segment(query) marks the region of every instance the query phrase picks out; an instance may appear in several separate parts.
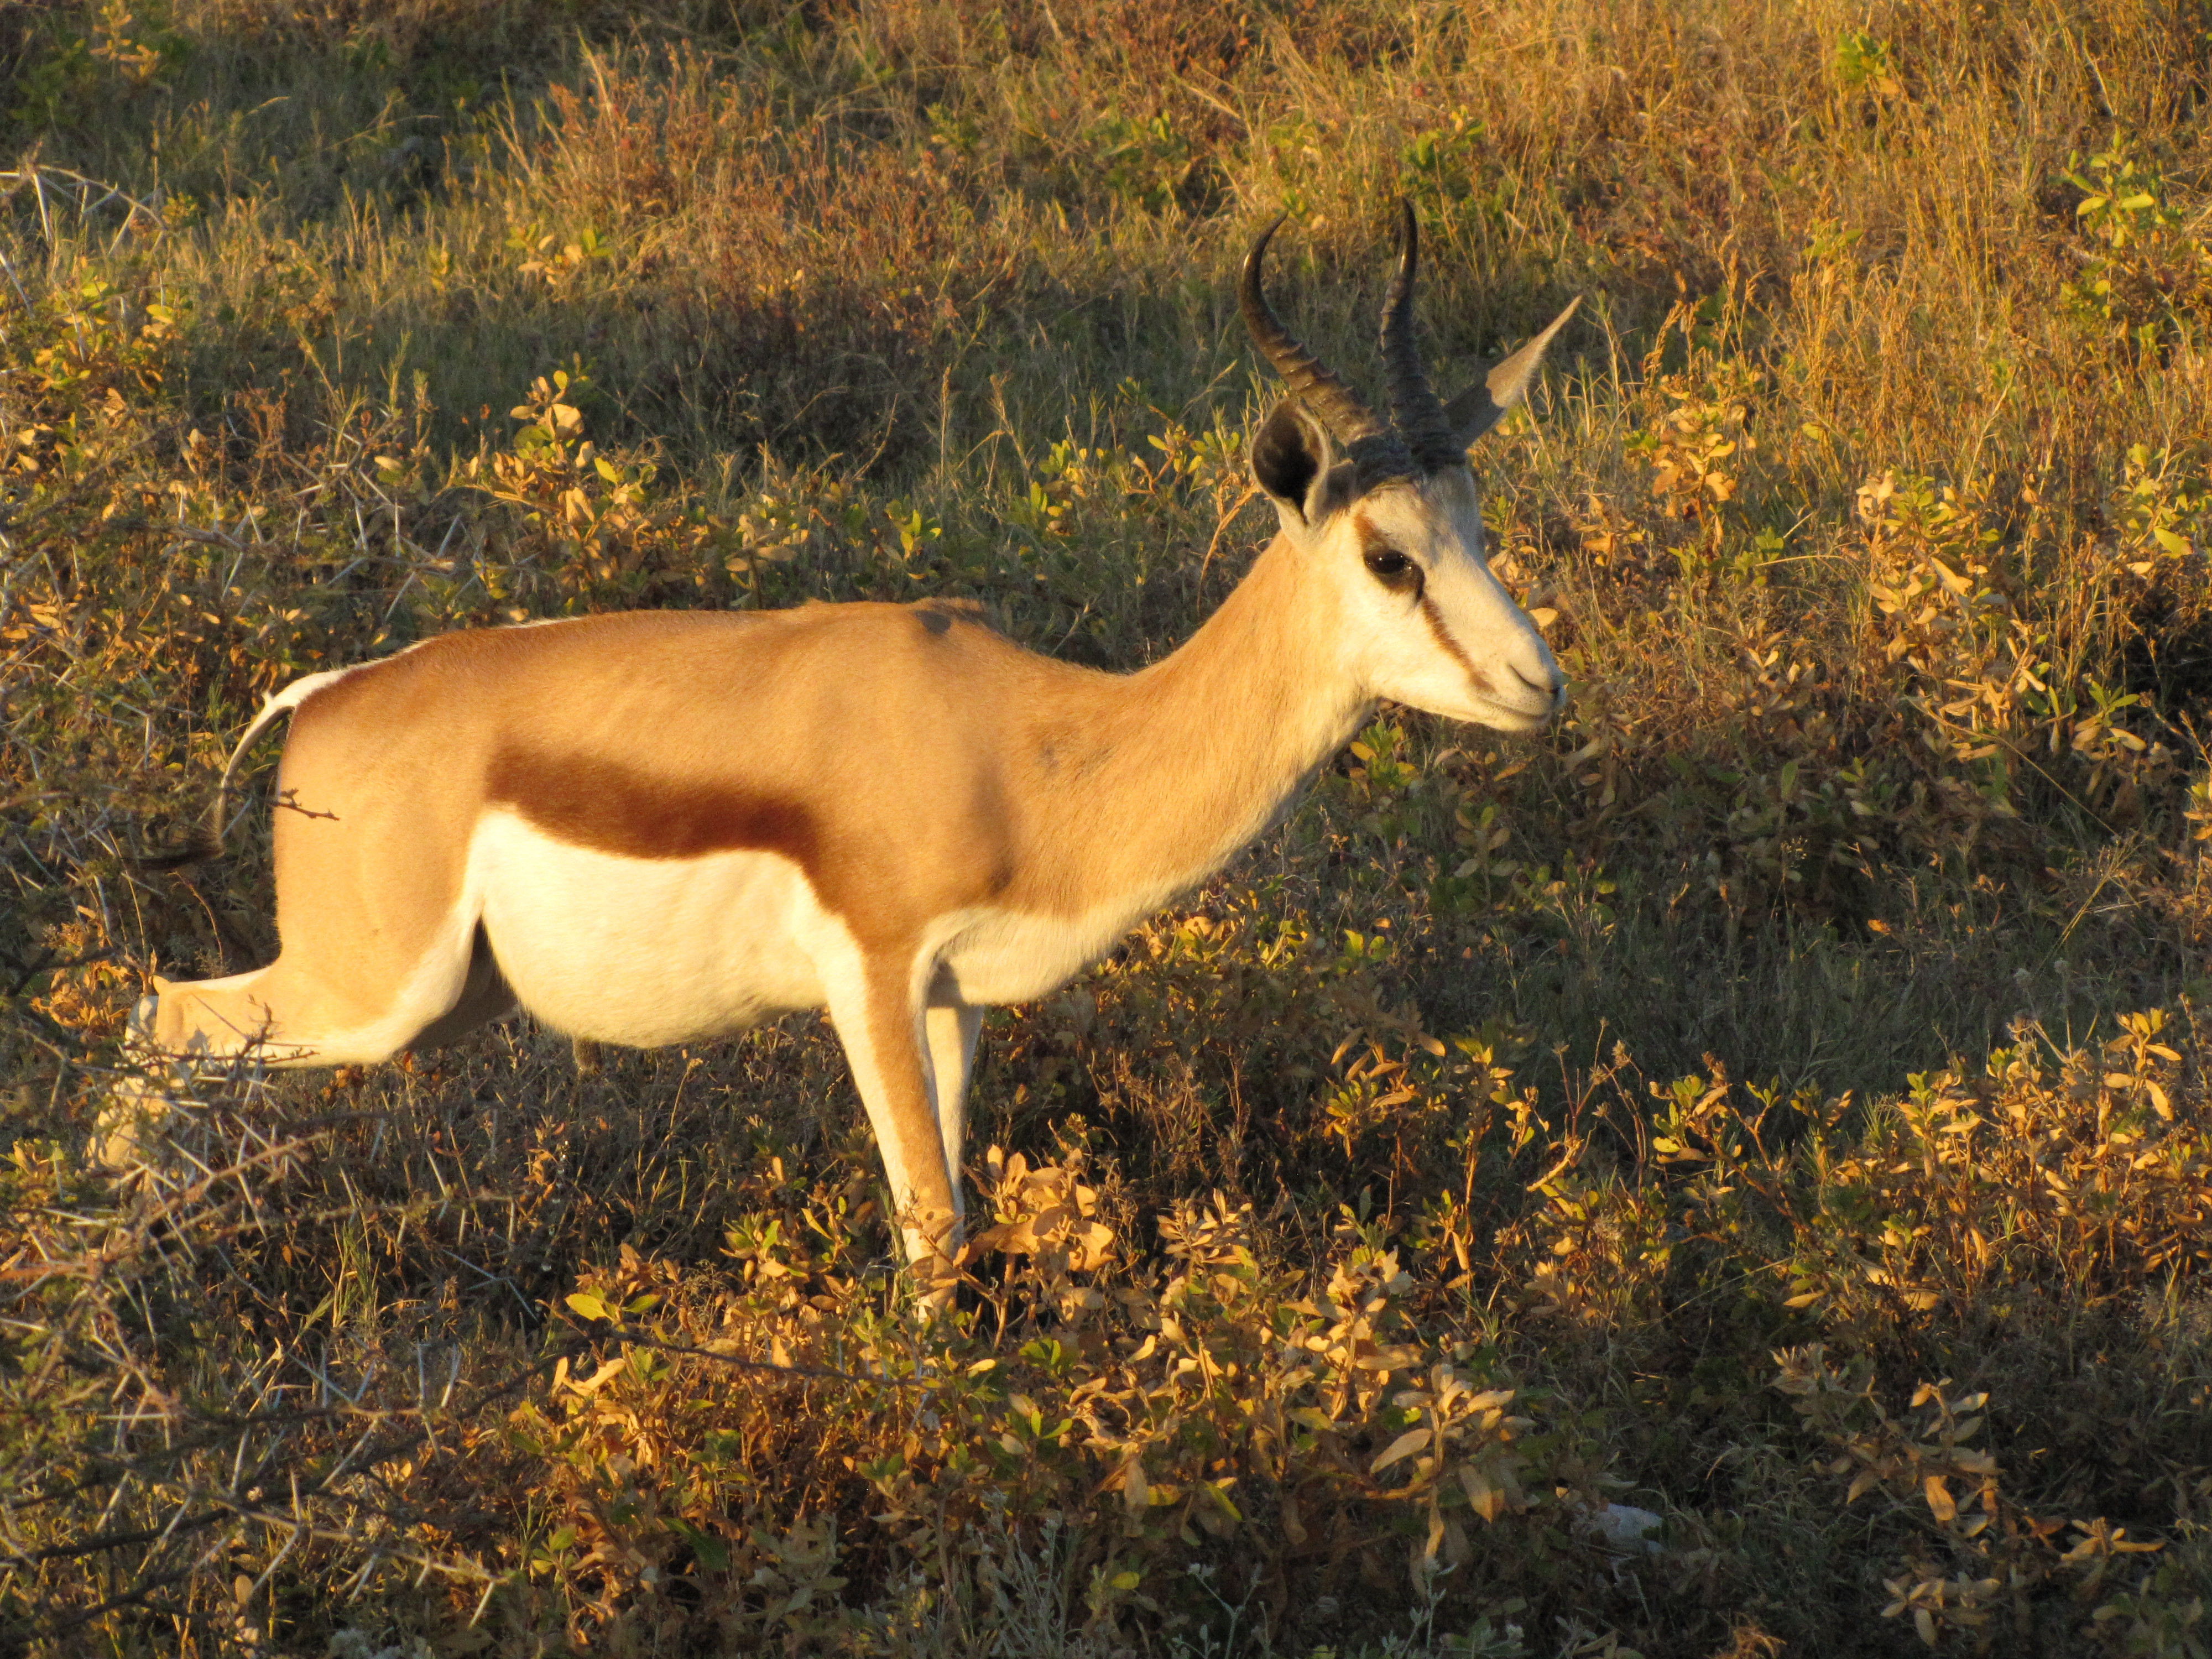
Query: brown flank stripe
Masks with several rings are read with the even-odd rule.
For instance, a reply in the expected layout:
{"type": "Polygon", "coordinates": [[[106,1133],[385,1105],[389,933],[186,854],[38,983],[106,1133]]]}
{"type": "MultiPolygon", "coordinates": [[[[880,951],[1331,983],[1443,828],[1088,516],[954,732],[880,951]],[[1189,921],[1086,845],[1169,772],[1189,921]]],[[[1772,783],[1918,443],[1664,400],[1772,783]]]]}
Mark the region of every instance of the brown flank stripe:
{"type": "Polygon", "coordinates": [[[534,826],[564,842],[641,860],[689,859],[726,851],[757,850],[782,854],[814,877],[820,851],[817,829],[811,814],[797,801],[645,775],[609,760],[595,757],[558,758],[510,746],[495,755],[487,775],[488,799],[511,807],[534,826]]]}

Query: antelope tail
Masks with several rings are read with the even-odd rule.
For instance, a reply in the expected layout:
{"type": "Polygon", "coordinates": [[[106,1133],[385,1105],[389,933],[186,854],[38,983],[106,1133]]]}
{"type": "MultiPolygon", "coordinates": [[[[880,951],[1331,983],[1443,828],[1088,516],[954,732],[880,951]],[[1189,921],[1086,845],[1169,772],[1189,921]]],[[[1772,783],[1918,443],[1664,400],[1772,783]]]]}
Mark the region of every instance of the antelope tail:
{"type": "Polygon", "coordinates": [[[237,774],[249,750],[279,717],[293,710],[310,695],[353,671],[349,667],[301,677],[270,696],[235,745],[220,779],[210,810],[200,827],[179,846],[135,860],[137,868],[151,872],[174,871],[220,858],[225,853],[224,838],[229,823],[228,799],[237,774]]]}

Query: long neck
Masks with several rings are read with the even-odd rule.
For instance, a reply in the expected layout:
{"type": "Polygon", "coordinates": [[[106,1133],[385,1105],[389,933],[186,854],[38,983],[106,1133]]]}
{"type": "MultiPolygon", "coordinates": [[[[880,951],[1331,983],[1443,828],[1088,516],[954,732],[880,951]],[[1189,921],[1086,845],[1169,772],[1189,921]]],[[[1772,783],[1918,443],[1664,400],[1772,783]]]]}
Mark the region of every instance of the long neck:
{"type": "Polygon", "coordinates": [[[1051,792],[1054,826],[1090,853],[1065,878],[1091,902],[1110,904],[1120,896],[1146,901],[1205,878],[1259,833],[1309,775],[1352,733],[1368,704],[1329,648],[1330,626],[1295,551],[1279,537],[1214,615],[1177,652],[1139,673],[1094,681],[1081,759],[1051,792]]]}

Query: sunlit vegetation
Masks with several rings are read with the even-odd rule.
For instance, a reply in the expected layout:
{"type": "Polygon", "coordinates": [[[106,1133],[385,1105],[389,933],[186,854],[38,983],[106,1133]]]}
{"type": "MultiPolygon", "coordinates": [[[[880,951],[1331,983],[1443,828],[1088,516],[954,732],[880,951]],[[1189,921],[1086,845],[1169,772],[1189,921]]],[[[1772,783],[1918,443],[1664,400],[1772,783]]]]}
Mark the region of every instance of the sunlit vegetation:
{"type": "Polygon", "coordinates": [[[2151,0],[1990,0],[1972,7],[1685,0],[1062,4],[36,0],[0,9],[0,1649],[112,1654],[1644,1655],[2212,1654],[2212,154],[2204,134],[2212,17],[2151,0]],[[1396,196],[1423,219],[1431,355],[1449,389],[1582,294],[1540,391],[1477,453],[1498,571],[1547,629],[1577,686],[1556,729],[1512,742],[1386,707],[1279,831],[1059,996],[990,1019],[974,1114],[975,1231],[957,1313],[933,1322],[898,1279],[873,1149],[833,1042],[807,1018],[714,1049],[617,1055],[580,1078],[562,1038],[520,1023],[373,1071],[213,1077],[134,1143],[103,1133],[126,1012],[153,972],[240,969],[272,950],[264,791],[221,865],[154,876],[132,861],[185,829],[258,699],[291,678],[447,629],[604,609],[959,596],[1036,650],[1127,668],[1173,647],[1271,532],[1242,444],[1273,393],[1237,327],[1230,276],[1252,230],[1287,209],[1278,290],[1295,327],[1364,369],[1396,196]]]}

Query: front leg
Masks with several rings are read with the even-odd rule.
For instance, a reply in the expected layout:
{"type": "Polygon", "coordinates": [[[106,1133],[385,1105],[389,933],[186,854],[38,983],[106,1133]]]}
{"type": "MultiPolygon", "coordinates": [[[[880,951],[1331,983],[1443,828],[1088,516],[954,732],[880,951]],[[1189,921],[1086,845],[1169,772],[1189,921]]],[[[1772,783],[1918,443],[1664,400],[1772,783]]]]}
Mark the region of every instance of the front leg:
{"type": "Polygon", "coordinates": [[[959,1203],[933,1094],[930,1056],[924,1033],[925,991],[907,962],[865,958],[853,974],[831,978],[827,1009],[844,1048],[884,1162],[909,1267],[928,1301],[941,1306],[949,1298],[953,1259],[959,1249],[959,1203]]]}
{"type": "Polygon", "coordinates": [[[958,1003],[940,977],[926,1013],[925,1024],[937,1119],[957,1215],[964,1218],[964,1194],[962,1175],[966,1095],[982,1017],[981,1008],[958,1003]]]}

